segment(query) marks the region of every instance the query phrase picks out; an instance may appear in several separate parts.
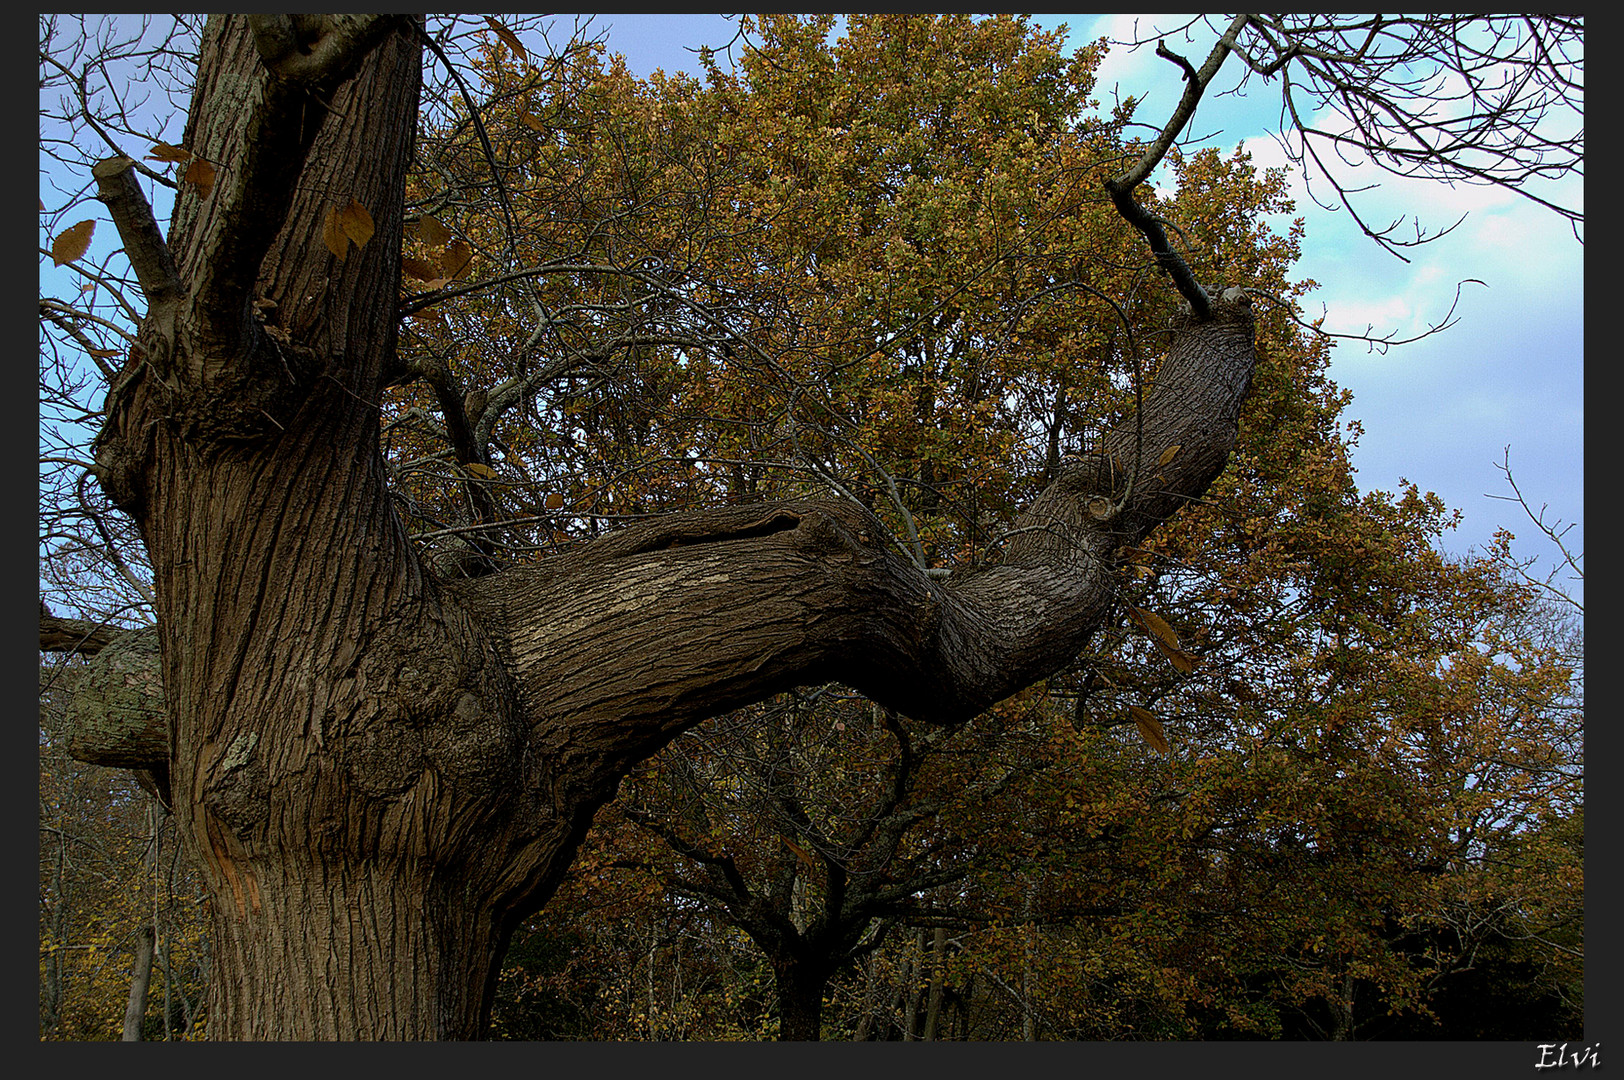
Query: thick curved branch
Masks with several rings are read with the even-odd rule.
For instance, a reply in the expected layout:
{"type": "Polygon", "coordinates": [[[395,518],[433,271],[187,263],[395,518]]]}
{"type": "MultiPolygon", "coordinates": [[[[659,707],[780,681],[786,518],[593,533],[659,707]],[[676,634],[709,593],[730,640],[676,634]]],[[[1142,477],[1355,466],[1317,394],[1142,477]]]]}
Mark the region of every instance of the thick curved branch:
{"type": "MultiPolygon", "coordinates": [[[[803,501],[717,508],[667,517],[619,532],[552,560],[446,586],[492,634],[511,674],[536,751],[559,761],[555,774],[608,791],[629,763],[645,758],[693,723],[801,684],[839,680],[889,707],[930,721],[959,721],[1070,663],[1113,609],[1118,553],[1207,489],[1225,465],[1255,361],[1250,304],[1242,290],[1230,290],[1216,301],[1210,319],[1186,315],[1138,416],[1106,436],[1097,454],[1065,459],[1054,481],[1018,520],[1003,564],[938,581],[896,551],[879,520],[853,503],[803,501]]],[[[142,729],[162,710],[161,696],[154,690],[142,729]]]]}
{"type": "Polygon", "coordinates": [[[665,518],[615,534],[540,566],[515,568],[456,588],[501,640],[537,738],[567,757],[585,758],[583,772],[606,777],[658,748],[690,724],[799,684],[837,680],[918,719],[948,722],[965,718],[1070,663],[1112,610],[1118,552],[1204,492],[1225,464],[1254,365],[1250,303],[1239,289],[1215,301],[1212,318],[1185,317],[1139,416],[1106,437],[1098,455],[1064,461],[1058,477],[1018,521],[1003,564],[937,581],[894,550],[881,523],[864,509],[846,502],[793,502],[719,508],[665,518]]]}

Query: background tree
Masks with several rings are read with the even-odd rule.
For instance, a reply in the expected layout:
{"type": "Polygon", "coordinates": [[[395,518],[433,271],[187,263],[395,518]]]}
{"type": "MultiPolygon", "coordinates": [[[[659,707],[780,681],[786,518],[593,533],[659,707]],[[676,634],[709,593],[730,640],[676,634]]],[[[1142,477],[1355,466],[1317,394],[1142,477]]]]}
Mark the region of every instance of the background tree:
{"type": "Polygon", "coordinates": [[[201,894],[188,862],[181,858],[168,812],[139,785],[130,770],[83,764],[70,755],[68,702],[83,660],[57,656],[41,669],[40,734],[40,1037],[70,1040],[196,1038],[201,1034],[208,953],[201,894]]]}
{"type": "MultiPolygon", "coordinates": [[[[208,22],[186,135],[168,155],[187,163],[167,244],[154,226],[128,155],[105,160],[93,171],[149,308],[110,393],[93,469],[109,498],[135,522],[150,561],[168,719],[165,769],[183,840],[197,859],[214,909],[210,1029],[226,1036],[471,1036],[483,1031],[508,935],[556,889],[592,816],[628,769],[694,722],[795,685],[835,677],[920,720],[957,721],[1068,663],[1113,613],[1116,584],[1146,536],[1222,472],[1253,367],[1251,304],[1242,290],[1207,294],[1140,206],[1134,169],[1111,184],[1112,204],[1142,230],[1190,303],[1137,407],[1100,419],[1091,456],[1062,460],[1011,522],[996,565],[961,564],[944,583],[920,552],[899,555],[862,499],[782,499],[690,512],[612,533],[536,566],[500,565],[480,485],[499,479],[489,449],[456,433],[508,414],[570,374],[624,381],[648,347],[677,344],[729,371],[742,367],[810,413],[829,412],[821,381],[899,343],[863,339],[868,325],[772,319],[783,278],[732,288],[740,267],[687,256],[668,269],[662,253],[589,245],[561,265],[521,251],[505,177],[519,166],[496,156],[469,94],[462,99],[507,226],[487,239],[469,224],[443,238],[416,215],[431,296],[397,296],[421,47],[445,54],[461,31],[451,22],[427,39],[416,23],[391,17],[266,16],[208,22]],[[431,386],[468,493],[471,558],[448,578],[420,557],[397,510],[381,445],[384,389],[420,378],[431,386]],[[470,267],[489,285],[547,274],[593,285],[563,305],[527,289],[523,342],[497,408],[432,370],[436,354],[397,349],[397,318],[452,298],[470,267]],[[613,344],[606,367],[597,349],[554,349],[547,334],[574,324],[613,344]]],[[[842,496],[844,486],[817,444],[794,462],[842,496]]],[[[523,49],[507,26],[486,24],[486,62],[523,49]]],[[[438,200],[464,182],[449,164],[421,197],[438,200]]],[[[831,444],[839,424],[803,425],[831,444]]],[[[908,529],[905,501],[880,504],[908,529]]],[[[1155,164],[1168,147],[1152,143],[1139,165],[1155,164]]],[[[800,449],[796,409],[784,445],[800,449]]]]}

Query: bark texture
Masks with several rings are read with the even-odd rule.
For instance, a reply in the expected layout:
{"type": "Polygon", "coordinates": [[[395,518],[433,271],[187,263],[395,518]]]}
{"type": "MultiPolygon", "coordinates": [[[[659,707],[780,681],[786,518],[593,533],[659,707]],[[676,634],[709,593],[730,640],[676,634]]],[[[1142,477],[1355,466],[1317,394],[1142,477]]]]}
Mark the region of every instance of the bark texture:
{"type": "Polygon", "coordinates": [[[138,523],[155,572],[166,745],[130,750],[133,762],[161,756],[180,829],[211,890],[214,934],[210,1029],[213,1038],[476,1038],[484,1032],[501,954],[515,925],[549,897],[591,821],[629,767],[699,720],[803,682],[838,679],[915,718],[964,718],[1070,662],[1109,613],[1119,552],[1204,490],[1224,465],[1253,365],[1250,305],[1235,289],[1180,325],[1137,422],[1107,438],[1094,456],[1062,461],[1057,478],[1015,525],[1002,564],[937,582],[897,556],[873,516],[850,503],[794,502],[695,511],[623,531],[546,564],[456,583],[439,581],[418,561],[390,505],[379,447],[379,402],[393,359],[404,183],[416,120],[420,54],[417,24],[407,16],[216,16],[209,21],[185,144],[223,177],[206,197],[186,186],[165,248],[129,191],[127,163],[106,162],[96,176],[151,302],[138,345],[112,392],[96,455],[103,488],[138,523]],[[371,211],[376,233],[338,259],[322,241],[327,212],[355,200],[371,211]],[[255,298],[275,301],[273,324],[256,315],[255,298]]]}

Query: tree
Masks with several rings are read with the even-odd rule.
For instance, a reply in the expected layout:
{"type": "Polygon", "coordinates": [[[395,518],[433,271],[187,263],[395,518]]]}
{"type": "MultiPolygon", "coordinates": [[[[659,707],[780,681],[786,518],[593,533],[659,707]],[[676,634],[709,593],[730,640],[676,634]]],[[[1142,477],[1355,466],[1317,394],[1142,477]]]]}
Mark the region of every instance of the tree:
{"type": "MultiPolygon", "coordinates": [[[[203,29],[185,138],[165,154],[188,164],[167,239],[156,226],[129,156],[105,158],[92,172],[148,306],[126,361],[111,380],[93,471],[110,501],[134,523],[151,566],[165,712],[167,796],[212,900],[211,1034],[228,1038],[469,1038],[483,1033],[506,940],[555,890],[592,818],[630,768],[699,720],[831,676],[920,721],[959,721],[1070,662],[1107,620],[1130,551],[1222,473],[1254,367],[1252,300],[1240,285],[1200,287],[1135,194],[1149,168],[1132,169],[1110,185],[1114,206],[1143,232],[1191,307],[1175,319],[1147,392],[1084,453],[1064,459],[1008,529],[999,562],[939,576],[893,549],[884,522],[856,501],[799,497],[673,513],[567,549],[551,560],[456,579],[438,576],[409,541],[380,451],[381,401],[391,384],[428,375],[400,356],[398,295],[423,49],[444,50],[411,16],[212,17],[203,29]]],[[[749,334],[715,318],[714,284],[588,253],[558,274],[654,282],[641,310],[657,299],[708,334],[684,340],[717,358],[748,351],[749,334]]],[[[1215,71],[1243,29],[1266,41],[1271,27],[1239,18],[1207,66],[1215,71]]],[[[1140,162],[1156,163],[1189,116],[1184,108],[1140,162]]],[[[513,398],[535,394],[542,384],[521,371],[513,398]]],[[[1212,76],[1206,67],[1189,79],[1196,98],[1212,76]]],[[[524,262],[509,231],[504,256],[524,262]]]]}
{"type": "Polygon", "coordinates": [[[68,735],[75,729],[64,714],[83,661],[65,660],[41,668],[40,755],[40,886],[41,1038],[70,1040],[196,1038],[201,1031],[201,997],[207,954],[200,894],[187,864],[180,859],[172,819],[156,800],[137,786],[129,771],[83,764],[72,758],[68,735]]]}

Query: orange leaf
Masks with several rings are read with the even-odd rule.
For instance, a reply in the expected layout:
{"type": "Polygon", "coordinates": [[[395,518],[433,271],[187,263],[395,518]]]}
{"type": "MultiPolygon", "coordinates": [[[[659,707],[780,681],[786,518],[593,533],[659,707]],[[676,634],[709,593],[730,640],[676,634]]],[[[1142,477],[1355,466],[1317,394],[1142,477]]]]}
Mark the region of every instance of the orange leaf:
{"type": "Polygon", "coordinates": [[[339,214],[339,223],[346,237],[353,241],[357,248],[364,247],[374,233],[375,229],[372,217],[365,207],[356,200],[352,200],[339,214]]]}
{"type": "Polygon", "coordinates": [[[784,843],[788,846],[795,855],[810,867],[817,869],[817,862],[813,857],[806,849],[787,838],[782,838],[784,843]]]}
{"type": "Polygon", "coordinates": [[[1130,713],[1140,734],[1152,747],[1165,756],[1170,755],[1170,748],[1165,736],[1162,724],[1156,716],[1148,710],[1137,706],[1129,706],[1130,713]]]}
{"type": "Polygon", "coordinates": [[[207,198],[212,188],[215,178],[215,171],[213,166],[206,160],[200,158],[194,160],[187,170],[183,178],[183,182],[193,185],[200,198],[207,198]]]}
{"type": "Polygon", "coordinates": [[[493,18],[486,15],[485,21],[491,30],[503,41],[518,59],[527,61],[528,57],[527,52],[517,36],[508,28],[493,18]]]}
{"type": "Polygon", "coordinates": [[[467,243],[459,239],[450,243],[440,261],[442,269],[447,277],[456,278],[467,268],[472,258],[472,249],[467,243]]]}
{"type": "Polygon", "coordinates": [[[60,266],[74,261],[83,256],[88,249],[95,226],[95,220],[87,220],[76,224],[58,235],[52,244],[51,253],[55,265],[60,266]]]}
{"type": "Polygon", "coordinates": [[[192,157],[191,152],[183,148],[163,142],[156,142],[152,148],[152,152],[147,155],[146,160],[155,160],[165,162],[180,162],[188,160],[192,157]]]}

